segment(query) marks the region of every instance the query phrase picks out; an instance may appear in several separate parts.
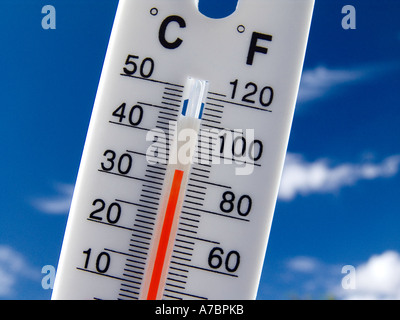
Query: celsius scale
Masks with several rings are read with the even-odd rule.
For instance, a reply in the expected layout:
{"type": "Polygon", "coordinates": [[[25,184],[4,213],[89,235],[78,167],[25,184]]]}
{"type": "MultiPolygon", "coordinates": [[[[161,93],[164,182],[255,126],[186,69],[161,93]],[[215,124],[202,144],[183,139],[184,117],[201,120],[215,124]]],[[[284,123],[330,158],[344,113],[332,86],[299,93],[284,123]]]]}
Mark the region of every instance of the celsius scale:
{"type": "Polygon", "coordinates": [[[53,291],[52,299],[142,299],[146,300],[195,299],[255,299],[260,278],[281,177],[298,90],[314,4],[314,0],[240,0],[234,13],[224,19],[211,19],[199,13],[196,0],[120,0],[98,89],[75,188],[53,291]]]}

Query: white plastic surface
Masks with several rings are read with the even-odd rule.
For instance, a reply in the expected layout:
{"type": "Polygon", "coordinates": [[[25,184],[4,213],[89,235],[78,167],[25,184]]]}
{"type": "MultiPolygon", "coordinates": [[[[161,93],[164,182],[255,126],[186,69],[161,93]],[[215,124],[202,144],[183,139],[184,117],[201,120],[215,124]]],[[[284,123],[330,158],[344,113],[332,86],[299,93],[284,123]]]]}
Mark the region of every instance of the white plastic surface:
{"type": "MultiPolygon", "coordinates": [[[[169,261],[167,278],[161,299],[255,299],[258,288],[294,111],[313,8],[314,0],[240,0],[236,12],[227,18],[216,20],[208,18],[199,13],[194,0],[120,0],[89,128],[75,189],[53,292],[52,299],[139,299],[144,279],[151,271],[148,262],[160,215],[171,183],[168,155],[182,108],[186,82],[189,77],[208,81],[208,92],[201,121],[197,149],[190,166],[176,233],[170,243],[173,248],[169,261]]],[[[177,149],[186,144],[182,140],[177,149]]]]}

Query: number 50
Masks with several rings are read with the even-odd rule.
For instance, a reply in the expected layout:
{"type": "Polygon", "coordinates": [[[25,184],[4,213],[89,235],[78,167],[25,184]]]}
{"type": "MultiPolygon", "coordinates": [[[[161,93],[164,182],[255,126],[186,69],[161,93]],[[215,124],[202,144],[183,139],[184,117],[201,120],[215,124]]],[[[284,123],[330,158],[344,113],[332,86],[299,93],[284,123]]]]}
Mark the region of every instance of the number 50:
{"type": "Polygon", "coordinates": [[[150,78],[154,70],[154,60],[148,57],[144,58],[141,62],[139,56],[133,55],[128,55],[125,62],[125,66],[122,70],[128,75],[134,75],[137,71],[139,69],[140,76],[144,78],[150,78]]]}

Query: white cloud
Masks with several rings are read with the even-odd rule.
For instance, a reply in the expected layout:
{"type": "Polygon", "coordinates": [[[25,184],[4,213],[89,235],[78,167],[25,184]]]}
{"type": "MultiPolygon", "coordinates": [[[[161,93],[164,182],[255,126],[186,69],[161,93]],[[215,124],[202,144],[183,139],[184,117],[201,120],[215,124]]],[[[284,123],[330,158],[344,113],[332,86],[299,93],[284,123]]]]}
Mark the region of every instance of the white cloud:
{"type": "Polygon", "coordinates": [[[40,272],[36,270],[27,263],[26,259],[18,252],[8,246],[0,245],[0,297],[4,297],[11,296],[14,292],[15,286],[19,279],[25,278],[37,281],[40,277],[40,272]]]}
{"type": "Polygon", "coordinates": [[[339,88],[371,79],[373,79],[386,73],[399,69],[399,62],[386,62],[384,63],[377,63],[364,66],[354,66],[338,68],[330,68],[323,66],[318,66],[313,69],[304,70],[303,72],[298,95],[298,103],[306,102],[325,97],[339,88]]]}
{"type": "Polygon", "coordinates": [[[70,206],[74,189],[74,185],[68,184],[56,184],[55,187],[57,194],[56,196],[40,198],[34,199],[31,204],[37,209],[45,213],[54,214],[64,214],[69,212],[70,206]]]}
{"type": "Polygon", "coordinates": [[[320,266],[320,262],[316,259],[312,257],[302,256],[297,256],[287,261],[286,266],[290,271],[304,273],[310,273],[315,272],[316,269],[320,266]]]}
{"type": "Polygon", "coordinates": [[[367,73],[361,69],[330,69],[320,66],[313,69],[304,71],[302,77],[299,91],[298,100],[300,102],[307,102],[324,96],[328,93],[335,87],[353,82],[362,79],[367,73]]]}
{"type": "Polygon", "coordinates": [[[341,282],[342,275],[340,266],[336,265],[327,264],[317,258],[308,256],[296,256],[286,261],[280,278],[282,282],[282,286],[296,298],[315,299],[326,299],[333,295],[334,291],[341,282]]]}
{"type": "Polygon", "coordinates": [[[396,155],[388,157],[378,164],[369,163],[355,164],[347,163],[332,167],[327,159],[320,159],[313,162],[308,162],[299,154],[288,153],[286,159],[281,182],[279,194],[279,199],[289,201],[293,199],[298,195],[308,195],[314,193],[330,193],[338,191],[342,187],[354,185],[358,180],[369,180],[386,177],[386,178],[394,176],[398,173],[400,162],[400,155],[396,155]]]}
{"type": "Polygon", "coordinates": [[[387,299],[392,300],[400,300],[400,254],[394,251],[387,251],[379,255],[374,255],[370,257],[368,261],[355,268],[355,289],[338,289],[337,294],[343,299],[372,300],[383,300],[387,299]]]}

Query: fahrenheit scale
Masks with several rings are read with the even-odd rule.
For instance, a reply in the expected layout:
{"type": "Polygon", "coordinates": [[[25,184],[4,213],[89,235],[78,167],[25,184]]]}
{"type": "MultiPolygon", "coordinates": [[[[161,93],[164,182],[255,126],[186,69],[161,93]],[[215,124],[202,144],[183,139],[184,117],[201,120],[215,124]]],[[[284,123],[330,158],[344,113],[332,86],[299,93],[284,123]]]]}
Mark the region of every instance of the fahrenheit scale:
{"type": "Polygon", "coordinates": [[[223,19],[210,19],[198,12],[196,0],[121,0],[118,7],[84,149],[69,216],[52,298],[65,299],[252,299],[256,297],[291,126],[314,4],[314,0],[240,0],[236,12],[223,19]]]}

